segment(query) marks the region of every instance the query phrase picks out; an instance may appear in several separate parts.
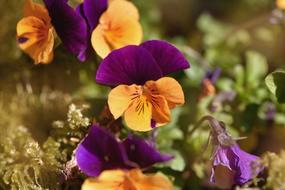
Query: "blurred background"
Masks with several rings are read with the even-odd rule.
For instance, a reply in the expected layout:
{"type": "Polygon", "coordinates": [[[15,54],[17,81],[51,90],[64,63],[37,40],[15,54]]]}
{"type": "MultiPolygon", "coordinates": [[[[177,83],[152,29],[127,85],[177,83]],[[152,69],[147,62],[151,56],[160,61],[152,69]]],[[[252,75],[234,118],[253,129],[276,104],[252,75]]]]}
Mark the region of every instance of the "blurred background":
{"type": "MultiPolygon", "coordinates": [[[[174,110],[172,122],[168,125],[159,129],[154,134],[160,150],[176,155],[175,160],[168,164],[153,168],[173,177],[176,190],[215,189],[209,182],[211,147],[208,147],[206,152],[202,155],[210,131],[205,125],[189,136],[189,132],[201,117],[209,114],[225,122],[232,136],[246,136],[247,139],[239,142],[243,149],[260,156],[267,151],[278,152],[285,147],[285,106],[277,102],[275,96],[267,89],[264,79],[271,71],[284,68],[285,53],[285,14],[282,6],[273,0],[132,0],[139,10],[144,31],[144,40],[155,39],[167,40],[177,46],[185,55],[191,64],[191,69],[173,75],[182,85],[186,98],[186,105],[174,110]],[[207,86],[204,82],[210,74],[218,70],[221,74],[207,86]]],[[[95,73],[100,60],[95,54],[88,61],[81,63],[64,49],[59,42],[55,52],[55,60],[49,65],[34,65],[33,61],[19,49],[16,40],[16,24],[22,18],[23,0],[1,0],[0,15],[0,169],[0,189],[63,189],[61,181],[64,165],[71,157],[76,141],[69,142],[70,138],[82,138],[85,130],[70,129],[70,121],[76,117],[82,118],[78,112],[82,112],[92,121],[104,121],[110,119],[105,109],[109,88],[95,84],[95,73]],[[78,107],[68,108],[73,103],[78,107]]],[[[76,177],[64,185],[64,189],[78,189],[83,179],[76,177]]],[[[74,0],[73,4],[79,3],[74,0]]]]}

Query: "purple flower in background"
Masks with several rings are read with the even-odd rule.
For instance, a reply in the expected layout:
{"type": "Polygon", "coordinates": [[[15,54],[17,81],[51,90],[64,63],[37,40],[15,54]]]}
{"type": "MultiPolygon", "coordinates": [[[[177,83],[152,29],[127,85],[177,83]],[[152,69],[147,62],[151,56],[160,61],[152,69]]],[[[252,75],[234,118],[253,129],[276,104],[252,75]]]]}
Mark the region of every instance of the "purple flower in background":
{"type": "Polygon", "coordinates": [[[212,141],[215,147],[214,154],[212,158],[212,172],[210,181],[215,183],[218,187],[224,189],[228,189],[235,185],[242,185],[251,180],[260,173],[263,169],[258,162],[260,159],[259,157],[252,155],[240,149],[234,138],[231,137],[226,130],[225,125],[223,122],[218,121],[211,117],[208,117],[209,122],[211,127],[212,141]]]}
{"type": "Polygon", "coordinates": [[[237,144],[234,144],[230,146],[218,146],[214,154],[213,161],[213,165],[211,177],[211,182],[213,182],[220,188],[226,189],[230,188],[234,185],[242,185],[254,178],[262,170],[254,171],[254,165],[260,158],[245,152],[245,151],[241,150],[237,144]]]}
{"type": "Polygon", "coordinates": [[[154,164],[171,160],[174,157],[170,156],[161,154],[151,146],[144,140],[134,136],[128,136],[124,141],[119,141],[111,134],[102,128],[95,125],[93,125],[90,130],[89,134],[87,136],[79,145],[76,151],[76,158],[77,164],[82,172],[89,176],[98,176],[103,170],[120,169],[145,168],[151,167],[154,164]]]}
{"type": "Polygon", "coordinates": [[[199,99],[209,96],[217,94],[216,93],[216,89],[214,85],[217,80],[219,77],[221,73],[221,69],[219,68],[218,68],[213,71],[211,70],[207,71],[207,72],[204,78],[203,78],[201,86],[202,86],[202,91],[199,97],[199,99]]]}
{"type": "Polygon", "coordinates": [[[211,81],[212,84],[214,84],[217,80],[221,74],[221,69],[219,68],[214,69],[212,72],[212,70],[208,70],[203,80],[207,80],[211,81]]]}

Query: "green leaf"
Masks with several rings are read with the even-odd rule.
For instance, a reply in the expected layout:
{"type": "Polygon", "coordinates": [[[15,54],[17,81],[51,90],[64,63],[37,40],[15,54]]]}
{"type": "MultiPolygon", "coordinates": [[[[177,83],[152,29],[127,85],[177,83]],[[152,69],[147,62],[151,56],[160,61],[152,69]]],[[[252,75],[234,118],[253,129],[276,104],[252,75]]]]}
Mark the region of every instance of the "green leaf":
{"type": "Polygon", "coordinates": [[[261,54],[257,52],[253,51],[247,51],[246,54],[246,80],[247,86],[251,88],[255,88],[258,87],[259,84],[261,79],[265,76],[268,70],[268,67],[266,58],[261,54]]]}
{"type": "Polygon", "coordinates": [[[276,97],[279,103],[285,103],[285,71],[275,71],[266,77],[265,82],[268,88],[276,97]]]}
{"type": "Polygon", "coordinates": [[[179,171],[183,171],[185,167],[186,164],[184,159],[180,152],[177,151],[173,151],[171,154],[175,156],[173,160],[170,163],[170,167],[172,170],[179,171]]]}

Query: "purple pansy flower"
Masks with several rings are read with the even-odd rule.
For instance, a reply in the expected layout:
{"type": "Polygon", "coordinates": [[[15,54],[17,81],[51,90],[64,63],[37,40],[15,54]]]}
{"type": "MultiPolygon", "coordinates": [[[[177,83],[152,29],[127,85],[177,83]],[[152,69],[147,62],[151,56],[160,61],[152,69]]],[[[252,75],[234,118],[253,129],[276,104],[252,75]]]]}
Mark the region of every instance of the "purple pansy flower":
{"type": "Polygon", "coordinates": [[[77,164],[83,173],[89,176],[98,176],[103,170],[118,169],[147,168],[154,164],[171,160],[174,157],[167,155],[162,155],[144,140],[134,136],[128,136],[124,141],[119,141],[111,134],[104,129],[99,127],[100,126],[93,125],[90,130],[89,134],[87,136],[79,145],[76,151],[76,158],[77,164]]]}
{"type": "Polygon", "coordinates": [[[160,126],[170,122],[171,118],[170,110],[174,108],[178,105],[184,104],[184,94],[181,86],[175,79],[165,76],[173,72],[189,68],[189,64],[182,53],[174,46],[166,42],[158,40],[149,40],[138,46],[134,45],[130,45],[112,52],[101,62],[97,71],[96,78],[97,83],[114,87],[111,91],[108,98],[108,103],[110,110],[114,117],[116,119],[123,115],[125,119],[127,126],[136,131],[147,131],[151,130],[157,126],[160,126]]]}
{"type": "Polygon", "coordinates": [[[260,158],[245,152],[245,151],[241,150],[237,144],[234,144],[230,146],[225,146],[219,145],[214,154],[213,161],[213,165],[211,177],[211,182],[215,182],[218,187],[227,189],[232,187],[234,185],[242,185],[249,181],[261,171],[260,168],[258,171],[254,171],[254,165],[260,158]]]}

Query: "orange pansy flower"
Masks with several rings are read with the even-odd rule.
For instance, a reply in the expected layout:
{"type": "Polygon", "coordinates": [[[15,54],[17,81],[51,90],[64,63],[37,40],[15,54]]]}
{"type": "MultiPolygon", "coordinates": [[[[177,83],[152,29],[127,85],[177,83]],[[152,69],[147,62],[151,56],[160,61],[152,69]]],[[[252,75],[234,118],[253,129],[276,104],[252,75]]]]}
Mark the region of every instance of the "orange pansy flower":
{"type": "Polygon", "coordinates": [[[140,44],[143,35],[142,28],[139,22],[139,14],[137,9],[132,3],[125,0],[113,0],[115,1],[110,1],[107,9],[102,15],[99,20],[99,23],[92,33],[91,41],[94,49],[99,56],[103,58],[107,56],[112,50],[120,48],[126,45],[136,45],[140,44]]]}
{"type": "Polygon", "coordinates": [[[24,18],[19,21],[17,25],[17,36],[19,47],[35,61],[35,65],[41,63],[46,64],[51,62],[53,58],[54,36],[53,30],[48,12],[42,5],[32,2],[32,0],[26,0],[24,7],[24,18]]]}

